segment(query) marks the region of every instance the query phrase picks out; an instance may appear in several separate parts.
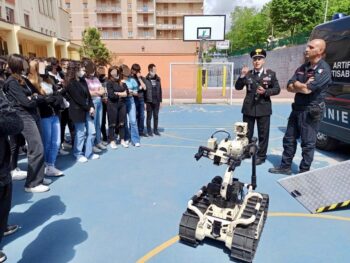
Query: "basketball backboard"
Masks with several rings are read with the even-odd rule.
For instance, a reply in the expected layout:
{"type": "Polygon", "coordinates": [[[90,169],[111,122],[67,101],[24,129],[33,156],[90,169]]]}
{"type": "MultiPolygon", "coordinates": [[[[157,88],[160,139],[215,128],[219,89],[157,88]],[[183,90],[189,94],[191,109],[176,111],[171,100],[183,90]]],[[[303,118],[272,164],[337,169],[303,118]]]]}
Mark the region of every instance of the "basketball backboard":
{"type": "Polygon", "coordinates": [[[184,28],[183,33],[183,41],[199,41],[203,39],[210,41],[223,41],[225,38],[225,33],[226,15],[185,15],[183,18],[183,24],[184,28]]]}

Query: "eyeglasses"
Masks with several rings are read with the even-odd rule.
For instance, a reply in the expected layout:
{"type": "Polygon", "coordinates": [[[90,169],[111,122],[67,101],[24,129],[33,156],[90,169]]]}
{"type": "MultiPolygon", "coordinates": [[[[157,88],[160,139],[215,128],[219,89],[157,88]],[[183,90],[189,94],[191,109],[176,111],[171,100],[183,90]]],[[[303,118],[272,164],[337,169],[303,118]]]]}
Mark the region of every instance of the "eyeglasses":
{"type": "Polygon", "coordinates": [[[255,57],[254,56],[253,61],[259,61],[263,59],[262,57],[255,57]]]}

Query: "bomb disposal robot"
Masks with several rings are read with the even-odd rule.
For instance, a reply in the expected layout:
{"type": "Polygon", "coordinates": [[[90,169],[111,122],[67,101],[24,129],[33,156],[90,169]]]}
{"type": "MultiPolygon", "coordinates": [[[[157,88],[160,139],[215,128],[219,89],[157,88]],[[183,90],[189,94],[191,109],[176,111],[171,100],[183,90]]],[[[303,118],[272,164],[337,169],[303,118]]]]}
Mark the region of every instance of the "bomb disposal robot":
{"type": "Polygon", "coordinates": [[[208,141],[207,147],[200,146],[198,152],[195,156],[197,161],[202,157],[206,157],[212,160],[215,165],[226,164],[228,167],[225,172],[224,177],[216,176],[207,186],[203,186],[201,189],[188,203],[187,211],[182,216],[179,228],[180,240],[185,243],[194,246],[207,237],[213,239],[220,241],[225,242],[225,246],[231,250],[231,258],[238,261],[248,262],[252,262],[255,254],[262,230],[264,226],[267,214],[269,201],[269,196],[265,194],[261,194],[254,191],[256,187],[256,173],[255,158],[257,150],[256,139],[254,138],[252,143],[249,143],[247,136],[247,123],[237,122],[234,127],[236,135],[235,140],[230,140],[230,135],[227,131],[218,131],[214,133],[208,141]],[[242,160],[248,152],[252,159],[252,175],[250,184],[243,184],[233,177],[233,173],[236,167],[240,165],[242,160]],[[220,132],[226,133],[228,136],[218,144],[214,135],[220,132]]]}

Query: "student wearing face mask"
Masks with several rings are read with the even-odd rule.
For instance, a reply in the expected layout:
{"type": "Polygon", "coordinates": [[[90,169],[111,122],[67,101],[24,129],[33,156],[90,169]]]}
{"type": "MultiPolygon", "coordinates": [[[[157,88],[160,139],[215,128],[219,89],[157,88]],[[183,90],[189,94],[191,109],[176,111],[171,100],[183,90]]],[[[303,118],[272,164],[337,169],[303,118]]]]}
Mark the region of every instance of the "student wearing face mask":
{"type": "Polygon", "coordinates": [[[94,63],[90,60],[84,60],[84,66],[86,70],[85,80],[88,86],[89,91],[94,105],[95,110],[94,119],[94,123],[96,132],[96,136],[93,148],[93,153],[100,153],[108,148],[102,144],[101,132],[102,112],[102,96],[104,95],[105,91],[101,83],[95,74],[96,72],[96,67],[94,63]]]}
{"type": "Polygon", "coordinates": [[[108,95],[106,86],[107,82],[107,77],[105,73],[105,69],[106,70],[104,66],[99,66],[97,69],[97,77],[101,83],[102,86],[104,90],[104,94],[102,97],[102,119],[101,126],[102,140],[102,144],[105,146],[109,145],[108,144],[108,139],[106,125],[107,115],[107,111],[108,95]]]}
{"type": "Polygon", "coordinates": [[[117,145],[115,139],[115,131],[117,126],[118,133],[121,141],[121,145],[127,149],[128,145],[125,141],[125,131],[126,109],[126,97],[128,96],[127,89],[126,85],[121,84],[120,76],[120,72],[117,66],[111,66],[108,71],[108,79],[107,83],[108,101],[107,107],[108,115],[108,121],[109,125],[108,134],[111,149],[117,149],[117,145]]]}
{"type": "MultiPolygon", "coordinates": [[[[66,91],[64,86],[60,92],[63,97],[64,97],[65,101],[65,107],[61,112],[60,120],[61,134],[61,145],[60,154],[64,155],[67,151],[71,149],[73,144],[74,144],[74,125],[72,121],[69,116],[69,109],[68,111],[69,103],[68,98],[66,95],[66,91]],[[65,132],[67,124],[69,129],[70,137],[70,141],[66,140],[65,132]]],[[[60,61],[60,69],[62,69],[58,72],[61,78],[64,82],[67,72],[67,68],[69,63],[69,59],[62,58],[60,61]]]]}
{"type": "MultiPolygon", "coordinates": [[[[40,132],[40,117],[38,113],[38,106],[42,101],[43,97],[36,93],[27,85],[25,80],[21,75],[24,70],[24,58],[20,55],[14,54],[9,56],[8,65],[12,73],[12,75],[5,81],[4,90],[9,100],[21,118],[24,124],[23,135],[28,144],[28,172],[25,185],[25,191],[34,193],[47,192],[50,188],[44,184],[44,150],[40,132]]],[[[11,165],[12,171],[17,165],[19,145],[15,143],[11,145],[11,165]]],[[[14,143],[17,140],[13,140],[14,143]]]]}
{"type": "Polygon", "coordinates": [[[153,136],[153,134],[160,136],[160,134],[158,128],[158,120],[160,105],[162,101],[162,94],[161,81],[159,77],[156,73],[156,68],[155,64],[150,64],[148,67],[149,74],[146,77],[146,81],[149,83],[151,88],[147,88],[146,93],[146,98],[147,120],[147,131],[149,136],[153,136]],[[151,122],[153,116],[153,132],[154,133],[152,133],[151,122]]]}
{"type": "Polygon", "coordinates": [[[121,69],[122,73],[121,72],[122,77],[121,82],[122,83],[127,86],[128,92],[128,96],[126,99],[126,106],[129,125],[126,130],[126,138],[130,138],[133,145],[137,147],[140,147],[140,139],[137,122],[136,117],[136,107],[134,99],[134,96],[136,96],[138,92],[138,88],[139,86],[134,78],[131,77],[131,72],[129,67],[125,65],[121,65],[121,69]]]}
{"type": "Polygon", "coordinates": [[[138,90],[137,95],[134,96],[134,99],[136,107],[136,115],[138,127],[139,135],[142,136],[147,137],[147,133],[144,133],[145,107],[145,101],[144,99],[146,91],[146,87],[144,77],[142,77],[141,72],[141,68],[139,64],[133,64],[131,68],[131,75],[136,81],[138,85],[138,90]]]}
{"type": "Polygon", "coordinates": [[[41,131],[44,149],[45,163],[45,176],[62,176],[63,172],[59,170],[55,167],[56,160],[60,146],[60,124],[59,119],[61,108],[62,110],[63,99],[62,95],[58,92],[50,77],[44,72],[39,72],[39,61],[33,59],[29,64],[29,71],[27,84],[32,86],[32,88],[36,90],[36,92],[44,97],[43,102],[38,105],[40,115],[41,131]]]}
{"type": "Polygon", "coordinates": [[[99,159],[99,155],[93,153],[93,148],[96,132],[94,122],[94,115],[95,111],[91,96],[86,82],[84,77],[85,75],[85,68],[80,66],[80,64],[76,62],[70,62],[68,66],[66,80],[66,87],[70,100],[69,114],[74,124],[75,128],[74,154],[78,162],[84,163],[88,161],[88,159],[99,159]],[[83,152],[84,145],[86,150],[83,152]]]}

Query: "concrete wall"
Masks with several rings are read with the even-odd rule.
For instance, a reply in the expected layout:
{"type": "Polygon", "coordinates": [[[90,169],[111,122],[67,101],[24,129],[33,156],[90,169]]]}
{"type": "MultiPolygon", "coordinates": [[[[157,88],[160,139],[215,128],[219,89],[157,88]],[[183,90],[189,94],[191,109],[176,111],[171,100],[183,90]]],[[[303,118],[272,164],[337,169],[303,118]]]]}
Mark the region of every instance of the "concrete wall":
{"type": "MultiPolygon", "coordinates": [[[[281,88],[285,88],[287,82],[291,77],[294,73],[297,68],[303,61],[303,53],[305,49],[306,45],[299,45],[297,46],[283,48],[267,52],[266,63],[266,68],[275,71],[280,84],[281,88]]],[[[235,79],[237,78],[243,65],[247,65],[252,69],[252,61],[249,55],[242,55],[244,56],[230,57],[228,60],[235,63],[234,67],[235,79]]]]}

